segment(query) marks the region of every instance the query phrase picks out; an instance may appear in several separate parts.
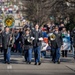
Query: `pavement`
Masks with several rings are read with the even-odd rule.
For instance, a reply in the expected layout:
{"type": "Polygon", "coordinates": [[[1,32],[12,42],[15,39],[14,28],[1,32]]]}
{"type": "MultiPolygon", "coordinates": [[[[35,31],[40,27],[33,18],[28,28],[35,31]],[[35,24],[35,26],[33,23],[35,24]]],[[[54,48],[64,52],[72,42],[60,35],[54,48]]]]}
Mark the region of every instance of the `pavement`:
{"type": "Polygon", "coordinates": [[[0,54],[0,75],[75,75],[75,60],[73,58],[71,53],[70,52],[67,58],[65,58],[61,57],[61,63],[59,64],[55,63],[57,64],[52,63],[51,58],[50,59],[48,54],[47,57],[42,59],[41,58],[42,64],[40,66],[38,65],[35,66],[34,63],[34,58],[32,59],[32,63],[30,65],[25,63],[24,61],[24,57],[19,54],[20,53],[16,54],[17,53],[11,55],[11,64],[10,65],[6,64],[3,63],[3,56],[4,55],[0,54]]]}

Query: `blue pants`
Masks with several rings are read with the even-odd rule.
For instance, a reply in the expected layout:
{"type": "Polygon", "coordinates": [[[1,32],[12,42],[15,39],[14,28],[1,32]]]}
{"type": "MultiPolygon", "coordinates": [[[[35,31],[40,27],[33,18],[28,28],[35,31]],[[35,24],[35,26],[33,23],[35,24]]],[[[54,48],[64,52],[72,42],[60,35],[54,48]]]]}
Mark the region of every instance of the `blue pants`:
{"type": "Polygon", "coordinates": [[[34,53],[35,63],[40,62],[40,59],[41,47],[35,47],[34,49],[34,53]]]}
{"type": "Polygon", "coordinates": [[[56,61],[55,59],[56,63],[60,58],[60,48],[57,48],[56,51],[56,61]]]}
{"type": "Polygon", "coordinates": [[[22,50],[20,43],[16,43],[16,53],[18,50],[21,54],[22,50]]]}
{"type": "Polygon", "coordinates": [[[10,62],[11,51],[10,53],[11,49],[9,46],[8,49],[4,49],[4,61],[7,62],[5,61],[10,62]]]}
{"type": "Polygon", "coordinates": [[[10,61],[11,51],[10,53],[11,49],[12,48],[8,47],[7,54],[6,53],[7,61],[7,62],[11,62],[10,61]]]}
{"type": "Polygon", "coordinates": [[[60,59],[60,48],[54,48],[56,49],[52,48],[52,59],[55,63],[56,62],[60,59]]]}
{"type": "Polygon", "coordinates": [[[46,51],[41,51],[41,57],[46,57],[46,51]]]}
{"type": "Polygon", "coordinates": [[[24,53],[25,61],[27,62],[31,62],[32,56],[32,49],[28,49],[30,50],[25,50],[24,53]]]}

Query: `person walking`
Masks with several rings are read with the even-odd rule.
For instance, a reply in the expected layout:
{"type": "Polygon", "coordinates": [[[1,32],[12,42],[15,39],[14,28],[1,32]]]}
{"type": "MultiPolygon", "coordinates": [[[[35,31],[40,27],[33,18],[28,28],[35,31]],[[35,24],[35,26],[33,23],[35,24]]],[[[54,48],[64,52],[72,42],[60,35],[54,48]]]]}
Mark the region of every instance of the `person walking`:
{"type": "Polygon", "coordinates": [[[33,65],[37,65],[38,62],[38,65],[41,65],[40,55],[41,53],[41,44],[42,42],[41,41],[43,40],[42,35],[42,33],[39,29],[39,25],[37,24],[36,23],[35,28],[32,34],[33,34],[34,39],[33,42],[33,48],[34,52],[35,64],[33,65]]]}
{"type": "Polygon", "coordinates": [[[48,38],[49,40],[49,45],[51,46],[52,54],[52,60],[54,63],[58,62],[56,63],[60,64],[60,50],[61,46],[63,43],[62,39],[62,35],[60,31],[59,30],[58,26],[56,26],[55,29],[56,30],[52,33],[51,34],[48,38]]]}
{"type": "Polygon", "coordinates": [[[31,36],[30,31],[31,30],[27,29],[25,30],[25,34],[23,34],[23,38],[22,39],[24,51],[24,56],[26,63],[31,64],[32,54],[33,43],[33,39],[35,39],[31,36]]]}
{"type": "Polygon", "coordinates": [[[11,49],[13,42],[12,44],[13,40],[12,42],[12,37],[10,33],[10,29],[7,27],[5,27],[5,31],[3,33],[3,43],[4,55],[4,63],[6,63],[10,64],[10,61],[11,49]]]}

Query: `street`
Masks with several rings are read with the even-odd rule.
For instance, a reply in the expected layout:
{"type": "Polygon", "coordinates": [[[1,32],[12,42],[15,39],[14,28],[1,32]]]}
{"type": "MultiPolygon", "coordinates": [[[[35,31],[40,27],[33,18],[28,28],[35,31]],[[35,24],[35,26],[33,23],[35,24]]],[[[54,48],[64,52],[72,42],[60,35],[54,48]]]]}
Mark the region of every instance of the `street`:
{"type": "Polygon", "coordinates": [[[72,56],[71,58],[72,54],[73,53],[69,53],[67,58],[62,58],[61,56],[61,64],[57,64],[56,62],[56,64],[52,63],[51,58],[48,58],[48,57],[44,59],[41,59],[42,63],[39,67],[39,65],[35,66],[34,64],[34,60],[32,57],[32,63],[30,65],[25,63],[24,60],[23,55],[22,57],[19,53],[17,54],[15,53],[11,55],[11,64],[10,65],[6,64],[3,63],[3,56],[4,55],[0,54],[0,75],[64,75],[62,74],[67,75],[75,75],[75,60],[73,58],[72,56]]]}
{"type": "Polygon", "coordinates": [[[75,60],[73,54],[75,55],[75,0],[0,0],[0,51],[5,50],[4,51],[4,54],[2,51],[2,53],[0,52],[0,75],[75,75],[75,60]],[[52,53],[52,58],[50,55],[49,49],[52,53]],[[23,56],[20,52],[24,52],[25,55],[23,56]],[[62,54],[60,58],[60,51],[61,49],[62,54]],[[45,56],[45,50],[47,50],[46,57],[45,56]],[[68,57],[67,55],[67,51],[69,51],[72,50],[71,52],[68,52],[68,57]],[[32,50],[34,50],[34,52],[32,55],[32,50]],[[40,54],[41,56],[41,63],[40,60],[40,54]],[[26,63],[24,57],[25,56],[26,59],[26,63]],[[35,56],[35,60],[34,62],[34,58],[35,56]],[[59,64],[57,63],[55,62],[59,62],[59,64]],[[42,51],[42,53],[39,52],[42,51]],[[21,50],[26,50],[24,51],[21,50]],[[42,45],[41,43],[42,41],[42,45]],[[11,58],[10,56],[11,54],[11,58]],[[33,58],[32,56],[33,54],[33,58]],[[32,62],[31,60],[32,58],[32,62]],[[52,61],[53,59],[53,63],[52,61]],[[35,66],[34,64],[35,62],[35,66]],[[37,64],[38,62],[38,66],[37,64]],[[7,63],[9,64],[6,64],[7,63]],[[28,63],[30,64],[27,64],[28,63]]]}

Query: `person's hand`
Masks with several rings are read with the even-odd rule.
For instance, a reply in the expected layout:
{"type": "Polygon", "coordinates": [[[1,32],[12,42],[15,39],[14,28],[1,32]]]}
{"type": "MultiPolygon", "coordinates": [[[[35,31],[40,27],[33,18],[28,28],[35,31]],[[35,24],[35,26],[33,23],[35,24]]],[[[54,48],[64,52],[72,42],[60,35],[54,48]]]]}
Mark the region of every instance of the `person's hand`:
{"type": "Polygon", "coordinates": [[[12,40],[12,37],[10,37],[10,40],[12,40]]]}

